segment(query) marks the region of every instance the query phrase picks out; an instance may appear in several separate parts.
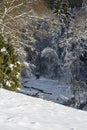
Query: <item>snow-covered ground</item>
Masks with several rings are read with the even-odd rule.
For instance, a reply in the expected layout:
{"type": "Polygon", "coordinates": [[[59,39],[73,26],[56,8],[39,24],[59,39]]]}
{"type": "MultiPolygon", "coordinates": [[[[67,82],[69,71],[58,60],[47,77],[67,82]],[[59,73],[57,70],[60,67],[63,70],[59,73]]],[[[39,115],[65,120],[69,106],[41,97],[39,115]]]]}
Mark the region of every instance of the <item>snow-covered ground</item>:
{"type": "Polygon", "coordinates": [[[43,100],[38,98],[35,98],[18,93],[13,92],[2,89],[0,89],[0,100],[1,98],[0,105],[0,130],[87,130],[87,112],[82,111],[71,108],[66,107],[52,102],[43,100]]]}
{"type": "Polygon", "coordinates": [[[22,90],[21,88],[21,92],[22,92],[29,95],[41,98],[43,99],[52,101],[58,103],[63,103],[63,101],[67,101],[69,97],[70,98],[72,96],[71,92],[71,88],[69,83],[68,85],[62,82],[62,84],[60,84],[58,80],[54,80],[45,78],[43,77],[39,77],[41,78],[37,80],[35,77],[33,77],[29,79],[23,79],[22,83],[23,85],[22,90]]]}

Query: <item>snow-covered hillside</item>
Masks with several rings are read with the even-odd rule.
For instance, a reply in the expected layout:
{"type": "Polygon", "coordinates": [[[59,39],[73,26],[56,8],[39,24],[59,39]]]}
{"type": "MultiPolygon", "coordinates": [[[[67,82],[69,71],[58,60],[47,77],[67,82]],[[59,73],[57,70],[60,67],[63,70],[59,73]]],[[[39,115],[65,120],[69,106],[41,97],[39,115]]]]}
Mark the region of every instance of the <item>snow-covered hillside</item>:
{"type": "Polygon", "coordinates": [[[0,89],[0,100],[1,98],[0,105],[0,130],[38,130],[87,130],[87,112],[85,112],[78,110],[66,107],[61,105],[46,101],[40,99],[27,96],[17,93],[8,91],[3,89],[0,89]]]}

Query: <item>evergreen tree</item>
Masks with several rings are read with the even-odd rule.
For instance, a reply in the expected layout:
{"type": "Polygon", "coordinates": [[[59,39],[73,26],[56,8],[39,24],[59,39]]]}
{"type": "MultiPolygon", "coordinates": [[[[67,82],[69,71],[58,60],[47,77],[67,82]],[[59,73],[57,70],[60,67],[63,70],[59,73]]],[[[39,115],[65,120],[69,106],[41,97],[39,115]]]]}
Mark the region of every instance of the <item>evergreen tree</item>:
{"type": "Polygon", "coordinates": [[[64,25],[66,25],[68,21],[69,15],[69,10],[68,1],[67,0],[63,1],[59,0],[56,0],[55,4],[54,13],[57,14],[58,18],[59,17],[60,22],[64,28],[64,25]]]}
{"type": "Polygon", "coordinates": [[[20,79],[21,65],[18,59],[16,53],[15,55],[15,51],[13,47],[10,43],[10,42],[9,38],[6,42],[2,36],[1,34],[0,37],[0,87],[10,90],[15,91],[20,87],[20,79]]]}

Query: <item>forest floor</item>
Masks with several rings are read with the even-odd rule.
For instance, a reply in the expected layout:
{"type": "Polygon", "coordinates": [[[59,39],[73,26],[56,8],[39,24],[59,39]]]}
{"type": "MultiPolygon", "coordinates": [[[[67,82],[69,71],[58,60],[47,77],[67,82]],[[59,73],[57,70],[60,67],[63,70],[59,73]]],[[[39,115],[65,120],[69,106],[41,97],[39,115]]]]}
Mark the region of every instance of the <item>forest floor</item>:
{"type": "Polygon", "coordinates": [[[58,80],[54,80],[42,77],[41,77],[38,79],[37,79],[34,77],[33,77],[29,79],[23,79],[22,83],[23,85],[21,91],[22,92],[28,95],[29,95],[40,98],[47,100],[48,100],[58,103],[63,103],[63,101],[67,101],[71,96],[71,85],[69,84],[60,84],[58,80]]]}

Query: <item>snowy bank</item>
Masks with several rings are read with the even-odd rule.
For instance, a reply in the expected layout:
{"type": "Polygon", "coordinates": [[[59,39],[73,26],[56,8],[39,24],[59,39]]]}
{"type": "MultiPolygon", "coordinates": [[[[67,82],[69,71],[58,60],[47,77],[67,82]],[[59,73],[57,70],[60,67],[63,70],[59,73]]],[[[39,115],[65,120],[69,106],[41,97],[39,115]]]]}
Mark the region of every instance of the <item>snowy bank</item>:
{"type": "Polygon", "coordinates": [[[66,107],[49,101],[47,101],[37,98],[30,97],[25,95],[13,92],[8,91],[3,89],[0,89],[0,100],[1,98],[0,105],[0,130],[38,130],[87,130],[87,112],[82,111],[66,107]]]}

